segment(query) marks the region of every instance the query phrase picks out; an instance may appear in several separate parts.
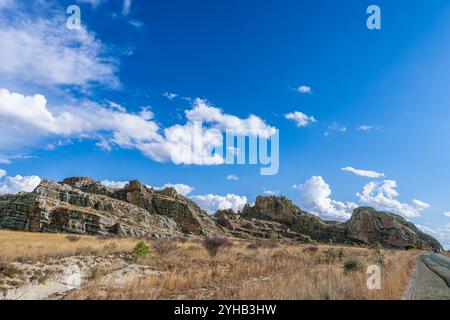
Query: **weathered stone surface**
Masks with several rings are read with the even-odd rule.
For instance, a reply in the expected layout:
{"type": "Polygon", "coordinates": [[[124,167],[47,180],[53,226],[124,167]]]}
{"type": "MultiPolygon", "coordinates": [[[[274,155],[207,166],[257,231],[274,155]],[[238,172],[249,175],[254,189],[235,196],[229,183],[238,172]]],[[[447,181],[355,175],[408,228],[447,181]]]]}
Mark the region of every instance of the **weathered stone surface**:
{"type": "Polygon", "coordinates": [[[214,216],[210,216],[191,200],[178,194],[172,187],[157,191],[137,181],[131,181],[122,189],[113,189],[105,187],[90,178],[75,177],[67,179],[60,183],[44,180],[33,192],[14,195],[0,196],[0,228],[41,232],[63,232],[85,234],[108,234],[139,237],[176,237],[185,234],[202,235],[219,234],[248,239],[267,238],[289,239],[302,242],[313,240],[353,245],[369,245],[378,242],[387,248],[403,248],[407,245],[414,245],[418,248],[440,251],[442,248],[438,241],[420,231],[411,223],[399,216],[365,207],[356,209],[351,219],[346,222],[324,221],[317,217],[302,210],[285,197],[258,197],[254,206],[246,205],[242,213],[237,214],[230,210],[218,211],[214,216]]]}
{"type": "Polygon", "coordinates": [[[344,223],[332,221],[324,221],[313,215],[306,213],[296,206],[288,199],[284,197],[258,197],[254,206],[246,206],[243,211],[242,217],[246,219],[259,219],[275,221],[288,227],[290,231],[322,242],[328,242],[359,245],[369,245],[378,242],[387,248],[403,248],[408,245],[413,245],[420,249],[442,251],[442,247],[438,241],[432,237],[422,232],[412,224],[400,216],[390,213],[377,211],[371,208],[365,207],[355,209],[351,219],[344,223]]]}
{"type": "Polygon", "coordinates": [[[377,211],[372,208],[366,207],[362,207],[355,210],[350,220],[344,223],[348,232],[348,238],[360,241],[365,244],[371,244],[377,242],[388,248],[403,248],[408,245],[413,245],[420,249],[442,251],[442,247],[438,241],[432,237],[420,231],[416,226],[400,216],[390,213],[377,211]]]}

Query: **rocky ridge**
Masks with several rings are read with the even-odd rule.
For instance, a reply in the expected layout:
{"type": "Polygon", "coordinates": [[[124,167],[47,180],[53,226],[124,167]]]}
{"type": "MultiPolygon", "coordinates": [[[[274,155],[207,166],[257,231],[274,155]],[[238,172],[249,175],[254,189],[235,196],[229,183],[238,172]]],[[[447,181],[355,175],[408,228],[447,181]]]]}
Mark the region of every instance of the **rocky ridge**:
{"type": "Polygon", "coordinates": [[[172,188],[157,190],[148,187],[138,181],[131,181],[122,189],[108,188],[89,178],[75,177],[67,179],[60,183],[44,180],[33,192],[0,196],[0,228],[38,232],[62,232],[79,234],[166,238],[190,235],[202,236],[212,234],[218,234],[247,239],[287,239],[300,242],[310,242],[314,241],[352,245],[370,245],[377,242],[387,248],[403,248],[408,245],[427,250],[441,251],[442,247],[436,239],[422,232],[411,223],[399,216],[388,212],[382,212],[366,207],[356,209],[351,218],[345,222],[325,221],[302,210],[285,197],[258,197],[253,206],[246,205],[240,214],[229,210],[220,211],[211,217],[191,200],[179,194],[172,188]]]}

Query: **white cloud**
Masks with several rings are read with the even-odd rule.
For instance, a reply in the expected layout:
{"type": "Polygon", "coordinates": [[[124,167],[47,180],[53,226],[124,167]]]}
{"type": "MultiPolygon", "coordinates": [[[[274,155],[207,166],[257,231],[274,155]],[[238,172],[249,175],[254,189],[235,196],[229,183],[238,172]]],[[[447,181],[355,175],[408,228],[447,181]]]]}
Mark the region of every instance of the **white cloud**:
{"type": "Polygon", "coordinates": [[[94,34],[83,28],[79,30],[70,30],[65,27],[65,15],[50,8],[40,9],[45,12],[46,16],[31,17],[26,15],[27,7],[16,14],[13,19],[0,13],[0,75],[4,84],[9,82],[13,83],[49,85],[72,85],[85,87],[97,84],[116,88],[121,85],[116,75],[117,69],[117,61],[108,55],[107,48],[94,34]]]}
{"type": "Polygon", "coordinates": [[[347,130],[346,126],[342,125],[338,123],[334,122],[333,124],[328,127],[328,132],[327,130],[324,134],[325,136],[329,136],[330,134],[334,132],[341,133],[347,132],[347,130]]]}
{"type": "Polygon", "coordinates": [[[139,114],[144,120],[150,120],[154,118],[154,114],[151,110],[149,106],[145,107],[141,107],[141,110],[139,114]]]}
{"type": "Polygon", "coordinates": [[[11,162],[11,160],[7,159],[0,158],[0,164],[10,164],[11,162]]]}
{"type": "Polygon", "coordinates": [[[126,112],[127,111],[126,108],[119,104],[112,101],[110,101],[109,104],[112,109],[118,111],[122,112],[126,112]]]}
{"type": "Polygon", "coordinates": [[[412,201],[415,206],[419,208],[426,209],[431,208],[431,205],[422,201],[416,199],[412,199],[414,200],[412,201]]]}
{"type": "Polygon", "coordinates": [[[311,94],[312,92],[312,91],[311,87],[304,85],[301,86],[297,88],[297,92],[304,94],[311,94]]]}
{"type": "Polygon", "coordinates": [[[245,119],[223,113],[220,109],[211,106],[204,101],[199,99],[195,100],[192,109],[186,111],[187,122],[183,125],[174,125],[163,130],[152,120],[153,114],[147,109],[142,109],[139,114],[128,113],[122,108],[105,108],[95,103],[88,101],[75,101],[76,107],[68,105],[47,107],[47,99],[42,95],[38,94],[31,96],[27,96],[4,89],[0,89],[0,148],[4,149],[37,146],[39,141],[50,138],[70,138],[91,139],[97,141],[96,145],[104,150],[110,151],[115,146],[128,149],[137,149],[146,156],[158,162],[171,161],[178,164],[216,165],[225,163],[223,157],[220,153],[210,154],[213,148],[220,149],[223,145],[223,133],[230,129],[238,135],[246,135],[267,136],[275,133],[275,129],[256,116],[252,115],[245,119]]]}
{"type": "Polygon", "coordinates": [[[109,132],[109,142],[125,148],[132,147],[155,139],[158,135],[158,126],[153,122],[147,121],[138,115],[111,110],[103,108],[96,104],[82,101],[78,107],[64,106],[58,107],[58,114],[47,108],[47,100],[43,95],[26,96],[16,93],[12,93],[5,89],[0,89],[0,147],[10,147],[10,143],[17,144],[20,137],[23,144],[29,144],[39,137],[50,136],[74,136],[96,138],[100,132],[109,132]]]}
{"type": "Polygon", "coordinates": [[[222,196],[218,195],[209,194],[207,195],[192,196],[191,199],[199,205],[199,206],[210,214],[214,214],[216,211],[220,210],[231,209],[235,212],[241,211],[247,202],[247,197],[233,194],[227,194],[226,196],[222,196]]]}
{"type": "Polygon", "coordinates": [[[264,195],[269,196],[276,196],[280,194],[280,192],[278,191],[276,191],[265,189],[263,192],[264,195]]]}
{"type": "Polygon", "coordinates": [[[236,175],[232,174],[230,176],[229,174],[226,178],[227,180],[231,180],[238,181],[239,179],[236,175]]]}
{"type": "Polygon", "coordinates": [[[130,12],[131,7],[132,3],[132,0],[123,0],[122,14],[125,16],[127,16],[130,12]]]}
{"type": "MultiPolygon", "coordinates": [[[[157,190],[162,190],[167,188],[171,188],[175,189],[178,193],[184,196],[186,196],[191,193],[194,189],[194,188],[188,185],[184,184],[178,184],[166,183],[166,184],[160,187],[155,187],[148,185],[148,187],[157,190]]],[[[103,186],[115,189],[121,189],[125,187],[129,182],[127,181],[118,181],[104,180],[100,182],[103,186]]]]}
{"type": "Polygon", "coordinates": [[[126,181],[118,181],[104,180],[100,182],[103,186],[114,189],[122,189],[130,182],[126,181]]]}
{"type": "Polygon", "coordinates": [[[370,132],[374,130],[379,129],[379,127],[375,127],[370,125],[362,125],[358,127],[357,130],[358,131],[370,132]]]}
{"type": "Polygon", "coordinates": [[[173,100],[177,98],[178,96],[177,94],[168,92],[166,92],[162,95],[166,98],[170,100],[173,100]]]}
{"type": "Polygon", "coordinates": [[[11,7],[13,4],[13,0],[0,0],[0,9],[5,8],[11,7]]]}
{"type": "Polygon", "coordinates": [[[421,231],[434,237],[441,243],[446,250],[450,250],[450,224],[433,229],[429,227],[416,224],[416,225],[421,231]]]}
{"type": "Polygon", "coordinates": [[[4,177],[5,175],[6,177],[7,172],[4,170],[0,169],[0,178],[4,177]]]}
{"type": "Polygon", "coordinates": [[[371,182],[364,187],[362,192],[357,194],[361,202],[366,205],[373,207],[378,210],[392,212],[408,218],[415,217],[419,217],[421,213],[424,209],[429,208],[429,205],[419,200],[414,200],[412,204],[403,203],[397,200],[399,193],[396,191],[397,185],[396,181],[392,180],[385,180],[382,182],[371,182]]]}
{"type": "Polygon", "coordinates": [[[0,183],[0,194],[16,194],[20,192],[31,192],[40,184],[41,180],[38,176],[26,176],[16,175],[15,177],[5,176],[1,178],[0,183]]]}
{"type": "Polygon", "coordinates": [[[302,112],[296,111],[295,112],[289,113],[285,115],[285,118],[289,120],[292,120],[296,122],[297,127],[305,127],[310,124],[313,123],[317,122],[315,118],[312,116],[308,116],[302,112]]]}
{"type": "Polygon", "coordinates": [[[99,6],[102,3],[108,1],[106,0],[77,0],[78,3],[85,3],[89,4],[95,8],[99,6]]]}
{"type": "Polygon", "coordinates": [[[371,178],[378,178],[385,177],[385,174],[383,173],[379,173],[374,171],[368,170],[364,170],[356,169],[352,167],[344,167],[346,168],[342,168],[341,170],[353,173],[359,176],[361,176],[371,178]]]}
{"type": "Polygon", "coordinates": [[[176,190],[177,192],[178,193],[184,196],[186,196],[190,194],[194,189],[194,188],[188,185],[177,183],[179,184],[176,184],[168,183],[161,187],[157,187],[154,189],[161,190],[167,188],[172,188],[176,190]]]}
{"type": "Polygon", "coordinates": [[[239,118],[233,115],[224,114],[222,110],[213,106],[201,98],[194,101],[194,108],[190,110],[186,111],[186,116],[189,121],[200,121],[212,124],[213,127],[223,131],[230,130],[239,135],[247,135],[265,137],[269,137],[273,135],[276,129],[268,125],[260,118],[254,115],[250,115],[248,118],[244,119],[239,118]]]}
{"type": "Polygon", "coordinates": [[[354,209],[358,206],[352,202],[342,202],[334,200],[330,198],[332,194],[330,187],[321,176],[314,176],[301,185],[294,185],[294,189],[300,190],[301,202],[302,208],[316,215],[334,219],[345,220],[350,218],[354,209]]]}
{"type": "Polygon", "coordinates": [[[446,212],[445,211],[444,216],[449,217],[450,217],[450,212],[446,212]]]}

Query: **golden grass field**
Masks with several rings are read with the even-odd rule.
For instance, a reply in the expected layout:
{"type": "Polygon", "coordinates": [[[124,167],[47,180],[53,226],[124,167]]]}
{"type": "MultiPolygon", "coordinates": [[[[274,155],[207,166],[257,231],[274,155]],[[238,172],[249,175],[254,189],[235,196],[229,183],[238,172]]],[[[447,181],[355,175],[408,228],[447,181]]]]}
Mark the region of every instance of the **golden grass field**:
{"type": "MultiPolygon", "coordinates": [[[[377,250],[362,248],[325,245],[316,245],[283,243],[259,245],[248,248],[251,241],[233,240],[233,245],[222,250],[216,258],[210,258],[202,245],[201,239],[190,239],[186,241],[170,241],[170,245],[163,247],[158,253],[152,241],[146,241],[151,249],[149,254],[136,260],[126,260],[128,264],[144,266],[158,272],[153,275],[144,277],[137,277],[125,283],[106,283],[102,279],[112,270],[110,265],[98,272],[98,265],[81,288],[70,293],[65,299],[241,299],[245,300],[274,299],[298,300],[303,299],[329,299],[333,300],[352,299],[401,299],[416,261],[419,251],[387,250],[377,250]],[[367,277],[366,266],[375,264],[380,265],[382,272],[381,290],[368,290],[366,284],[367,277]],[[344,271],[344,264],[350,260],[357,260],[362,266],[353,271],[344,271]]],[[[101,239],[97,237],[82,236],[78,241],[69,241],[66,234],[42,234],[0,231],[0,257],[3,262],[26,261],[45,261],[50,258],[90,255],[107,257],[131,252],[139,240],[133,239],[101,239]]]]}

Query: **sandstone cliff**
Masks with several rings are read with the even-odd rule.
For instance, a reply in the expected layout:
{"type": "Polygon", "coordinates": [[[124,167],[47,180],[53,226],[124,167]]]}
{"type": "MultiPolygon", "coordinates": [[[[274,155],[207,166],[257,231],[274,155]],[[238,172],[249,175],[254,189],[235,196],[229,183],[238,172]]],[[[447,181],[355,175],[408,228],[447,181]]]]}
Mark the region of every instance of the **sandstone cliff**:
{"type": "Polygon", "coordinates": [[[378,242],[387,248],[403,248],[407,245],[413,245],[421,249],[441,251],[442,248],[438,241],[420,231],[411,223],[399,216],[365,207],[356,209],[351,219],[346,222],[323,221],[318,217],[302,210],[285,197],[258,197],[254,206],[246,205],[241,213],[237,214],[230,210],[219,211],[214,216],[210,216],[191,200],[178,194],[174,189],[155,190],[144,185],[138,181],[131,181],[123,189],[114,189],[108,188],[89,178],[75,177],[67,179],[60,183],[45,180],[31,193],[0,196],[0,228],[41,232],[63,232],[96,235],[112,235],[142,237],[176,237],[184,235],[198,235],[219,234],[241,238],[254,239],[270,238],[285,239],[302,242],[314,241],[352,245],[369,245],[378,242]]]}

